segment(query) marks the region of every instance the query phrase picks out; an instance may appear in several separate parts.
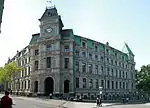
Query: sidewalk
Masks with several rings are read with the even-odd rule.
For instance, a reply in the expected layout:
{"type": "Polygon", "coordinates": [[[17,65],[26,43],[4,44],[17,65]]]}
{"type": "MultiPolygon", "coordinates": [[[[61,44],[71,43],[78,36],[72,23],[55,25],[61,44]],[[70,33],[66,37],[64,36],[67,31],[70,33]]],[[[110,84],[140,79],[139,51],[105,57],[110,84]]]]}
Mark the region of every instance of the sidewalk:
{"type": "MultiPolygon", "coordinates": [[[[36,101],[42,103],[49,104],[55,106],[71,108],[95,108],[96,107],[96,103],[92,103],[78,102],[74,102],[63,100],[59,100],[49,99],[37,98],[29,97],[15,96],[11,96],[12,98],[16,98],[26,100],[36,101]]],[[[102,106],[109,106],[116,105],[116,103],[103,103],[102,106]]]]}

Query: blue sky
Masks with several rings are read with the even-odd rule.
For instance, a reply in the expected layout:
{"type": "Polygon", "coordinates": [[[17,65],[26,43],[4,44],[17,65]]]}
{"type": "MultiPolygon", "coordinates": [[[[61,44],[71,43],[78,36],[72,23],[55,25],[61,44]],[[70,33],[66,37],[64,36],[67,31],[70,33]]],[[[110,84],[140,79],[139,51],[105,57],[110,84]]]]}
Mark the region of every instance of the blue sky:
{"type": "MultiPolygon", "coordinates": [[[[73,29],[75,34],[89,38],[104,43],[109,42],[111,46],[117,49],[122,50],[125,41],[129,46],[135,55],[136,67],[138,69],[143,65],[150,64],[150,50],[149,48],[150,44],[149,39],[150,41],[150,20],[149,22],[150,16],[150,6],[149,8],[150,0],[52,0],[62,18],[64,24],[64,28],[73,29]]],[[[12,57],[16,54],[17,50],[22,50],[29,42],[31,38],[33,33],[39,33],[39,22],[38,20],[42,15],[45,10],[46,6],[46,0],[5,0],[5,4],[3,16],[2,30],[2,34],[0,34],[0,47],[1,51],[0,56],[0,66],[3,66],[7,61],[8,57],[12,57]]]]}

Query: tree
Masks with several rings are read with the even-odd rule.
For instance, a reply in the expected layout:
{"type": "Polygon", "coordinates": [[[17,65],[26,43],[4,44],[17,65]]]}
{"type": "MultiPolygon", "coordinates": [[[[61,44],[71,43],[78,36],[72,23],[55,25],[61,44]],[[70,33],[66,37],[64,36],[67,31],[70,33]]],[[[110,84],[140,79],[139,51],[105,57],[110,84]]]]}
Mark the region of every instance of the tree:
{"type": "Polygon", "coordinates": [[[150,65],[146,65],[148,66],[142,66],[140,71],[137,71],[136,78],[137,85],[137,89],[142,90],[146,92],[150,92],[150,65]]]}
{"type": "Polygon", "coordinates": [[[7,83],[12,81],[11,80],[11,79],[14,73],[18,72],[22,70],[22,68],[17,66],[16,62],[11,62],[5,65],[5,66],[0,68],[0,83],[5,84],[6,87],[7,85],[7,83]]]}

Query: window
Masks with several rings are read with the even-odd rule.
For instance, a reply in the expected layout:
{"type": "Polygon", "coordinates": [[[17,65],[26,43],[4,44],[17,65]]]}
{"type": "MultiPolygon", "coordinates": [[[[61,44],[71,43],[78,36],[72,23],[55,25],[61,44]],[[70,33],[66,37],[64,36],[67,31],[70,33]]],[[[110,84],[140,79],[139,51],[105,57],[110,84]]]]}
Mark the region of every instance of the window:
{"type": "Polygon", "coordinates": [[[96,45],[95,47],[95,51],[97,52],[98,51],[98,47],[96,45]]]}
{"type": "Polygon", "coordinates": [[[92,55],[93,54],[89,53],[89,59],[92,59],[92,55]]]}
{"type": "Polygon", "coordinates": [[[125,82],[123,82],[123,89],[125,89],[125,82]]]}
{"type": "Polygon", "coordinates": [[[80,62],[76,61],[76,66],[75,64],[76,70],[76,72],[79,72],[79,63],[80,62]]]}
{"type": "Polygon", "coordinates": [[[107,68],[107,74],[110,75],[110,70],[111,69],[107,68]]]}
{"type": "Polygon", "coordinates": [[[46,66],[47,68],[51,68],[51,57],[47,57],[46,60],[46,66]]]}
{"type": "Polygon", "coordinates": [[[128,89],[128,83],[126,81],[126,89],[128,89]]]}
{"type": "Polygon", "coordinates": [[[117,61],[115,61],[115,65],[117,66],[117,61]]]}
{"type": "Polygon", "coordinates": [[[121,71],[119,71],[119,76],[121,79],[121,71]]]}
{"type": "Polygon", "coordinates": [[[69,52],[70,50],[69,49],[69,45],[65,45],[64,48],[64,52],[69,52]]]}
{"type": "Polygon", "coordinates": [[[51,51],[52,49],[52,48],[51,44],[50,44],[46,45],[46,47],[47,51],[51,51]]]}
{"type": "Polygon", "coordinates": [[[107,84],[107,88],[110,89],[110,81],[108,79],[107,84]]]}
{"type": "Polygon", "coordinates": [[[85,48],[86,47],[86,43],[84,42],[82,42],[82,47],[85,48]]]}
{"type": "Polygon", "coordinates": [[[126,71],[126,78],[128,78],[128,73],[126,71]]]}
{"type": "Polygon", "coordinates": [[[86,72],[86,64],[84,63],[82,63],[82,72],[86,72]]]}
{"type": "Polygon", "coordinates": [[[120,81],[120,90],[122,87],[122,85],[120,81]]]}
{"type": "Polygon", "coordinates": [[[29,58],[29,63],[31,60],[29,56],[29,58]]]}
{"type": "Polygon", "coordinates": [[[83,78],[83,88],[86,88],[86,78],[83,78]]]}
{"type": "Polygon", "coordinates": [[[101,80],[101,87],[105,88],[104,87],[104,80],[101,80]]]}
{"type": "Polygon", "coordinates": [[[27,59],[26,57],[25,62],[27,65],[27,59]]]}
{"type": "Polygon", "coordinates": [[[107,48],[106,50],[107,54],[109,54],[109,50],[107,48]]]}
{"type": "Polygon", "coordinates": [[[65,60],[65,65],[64,63],[65,66],[63,67],[67,69],[68,67],[69,69],[69,58],[65,58],[64,62],[65,60]]]}
{"type": "Polygon", "coordinates": [[[97,75],[98,73],[98,65],[95,65],[95,71],[97,75]]]}
{"type": "Polygon", "coordinates": [[[98,60],[98,55],[95,55],[95,60],[98,60]]]}
{"type": "Polygon", "coordinates": [[[38,61],[35,61],[35,70],[38,70],[38,61]]]}
{"type": "Polygon", "coordinates": [[[93,81],[94,80],[90,79],[89,86],[91,88],[93,88],[93,81]]]}
{"type": "Polygon", "coordinates": [[[89,73],[92,73],[92,64],[89,64],[89,73]]]}
{"type": "Polygon", "coordinates": [[[118,77],[118,70],[116,70],[116,77],[118,77]]]}
{"type": "Polygon", "coordinates": [[[114,89],[114,81],[112,81],[112,89],[114,89]]]}
{"type": "Polygon", "coordinates": [[[101,61],[105,60],[103,59],[105,58],[101,57],[101,61]]]}
{"type": "Polygon", "coordinates": [[[115,53],[116,58],[117,57],[117,53],[115,53]]]}
{"type": "Polygon", "coordinates": [[[113,60],[111,60],[111,64],[113,65],[113,60]]]}
{"type": "Polygon", "coordinates": [[[30,67],[28,67],[28,75],[30,75],[30,67]]]}
{"type": "Polygon", "coordinates": [[[118,89],[118,82],[116,82],[116,89],[118,89]]]}
{"type": "Polygon", "coordinates": [[[82,52],[82,57],[86,57],[86,52],[82,52]]]}
{"type": "Polygon", "coordinates": [[[26,89],[26,81],[24,81],[24,89],[26,89]]]}
{"type": "Polygon", "coordinates": [[[79,78],[76,78],[76,88],[79,88],[79,78]]]}
{"type": "Polygon", "coordinates": [[[107,57],[107,61],[109,64],[109,59],[107,57]]]}
{"type": "Polygon", "coordinates": [[[101,68],[102,74],[104,70],[102,65],[101,68]]]}
{"type": "Polygon", "coordinates": [[[111,75],[113,76],[114,75],[113,70],[112,68],[111,70],[111,75]]]}
{"type": "Polygon", "coordinates": [[[35,50],[35,55],[39,55],[39,50],[37,50],[39,49],[35,50]]]}
{"type": "Polygon", "coordinates": [[[28,89],[30,89],[30,80],[28,80],[28,89]]]}
{"type": "Polygon", "coordinates": [[[99,88],[98,79],[96,79],[96,88],[99,88]]]}
{"type": "Polygon", "coordinates": [[[23,83],[24,85],[23,80],[21,86],[23,90],[24,86],[23,83]]]}
{"type": "Polygon", "coordinates": [[[123,70],[123,79],[125,77],[124,72],[123,70]]]}
{"type": "Polygon", "coordinates": [[[79,51],[77,49],[75,52],[76,57],[77,56],[79,56],[79,51]]]}

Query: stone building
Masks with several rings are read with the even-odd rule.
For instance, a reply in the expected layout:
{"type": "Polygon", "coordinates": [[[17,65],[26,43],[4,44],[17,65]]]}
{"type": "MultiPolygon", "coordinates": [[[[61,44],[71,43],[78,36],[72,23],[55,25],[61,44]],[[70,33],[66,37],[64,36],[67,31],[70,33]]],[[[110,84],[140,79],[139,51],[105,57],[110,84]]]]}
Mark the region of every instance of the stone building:
{"type": "Polygon", "coordinates": [[[135,68],[134,55],[131,50],[126,43],[122,52],[110,46],[108,42],[104,44],[90,39],[75,35],[72,29],[62,29],[64,26],[60,16],[59,16],[55,7],[50,8],[45,10],[45,11],[41,18],[39,19],[40,23],[40,33],[34,34],[33,33],[32,38],[28,46],[21,51],[17,53],[12,60],[16,60],[19,66],[23,66],[24,70],[18,73],[12,80],[12,88],[14,92],[23,93],[28,93],[42,95],[48,95],[51,93],[54,95],[68,94],[71,95],[82,96],[87,99],[88,97],[92,98],[99,95],[99,87],[102,87],[103,94],[104,98],[109,98],[109,99],[124,95],[129,95],[134,93],[135,87],[135,68]]]}

